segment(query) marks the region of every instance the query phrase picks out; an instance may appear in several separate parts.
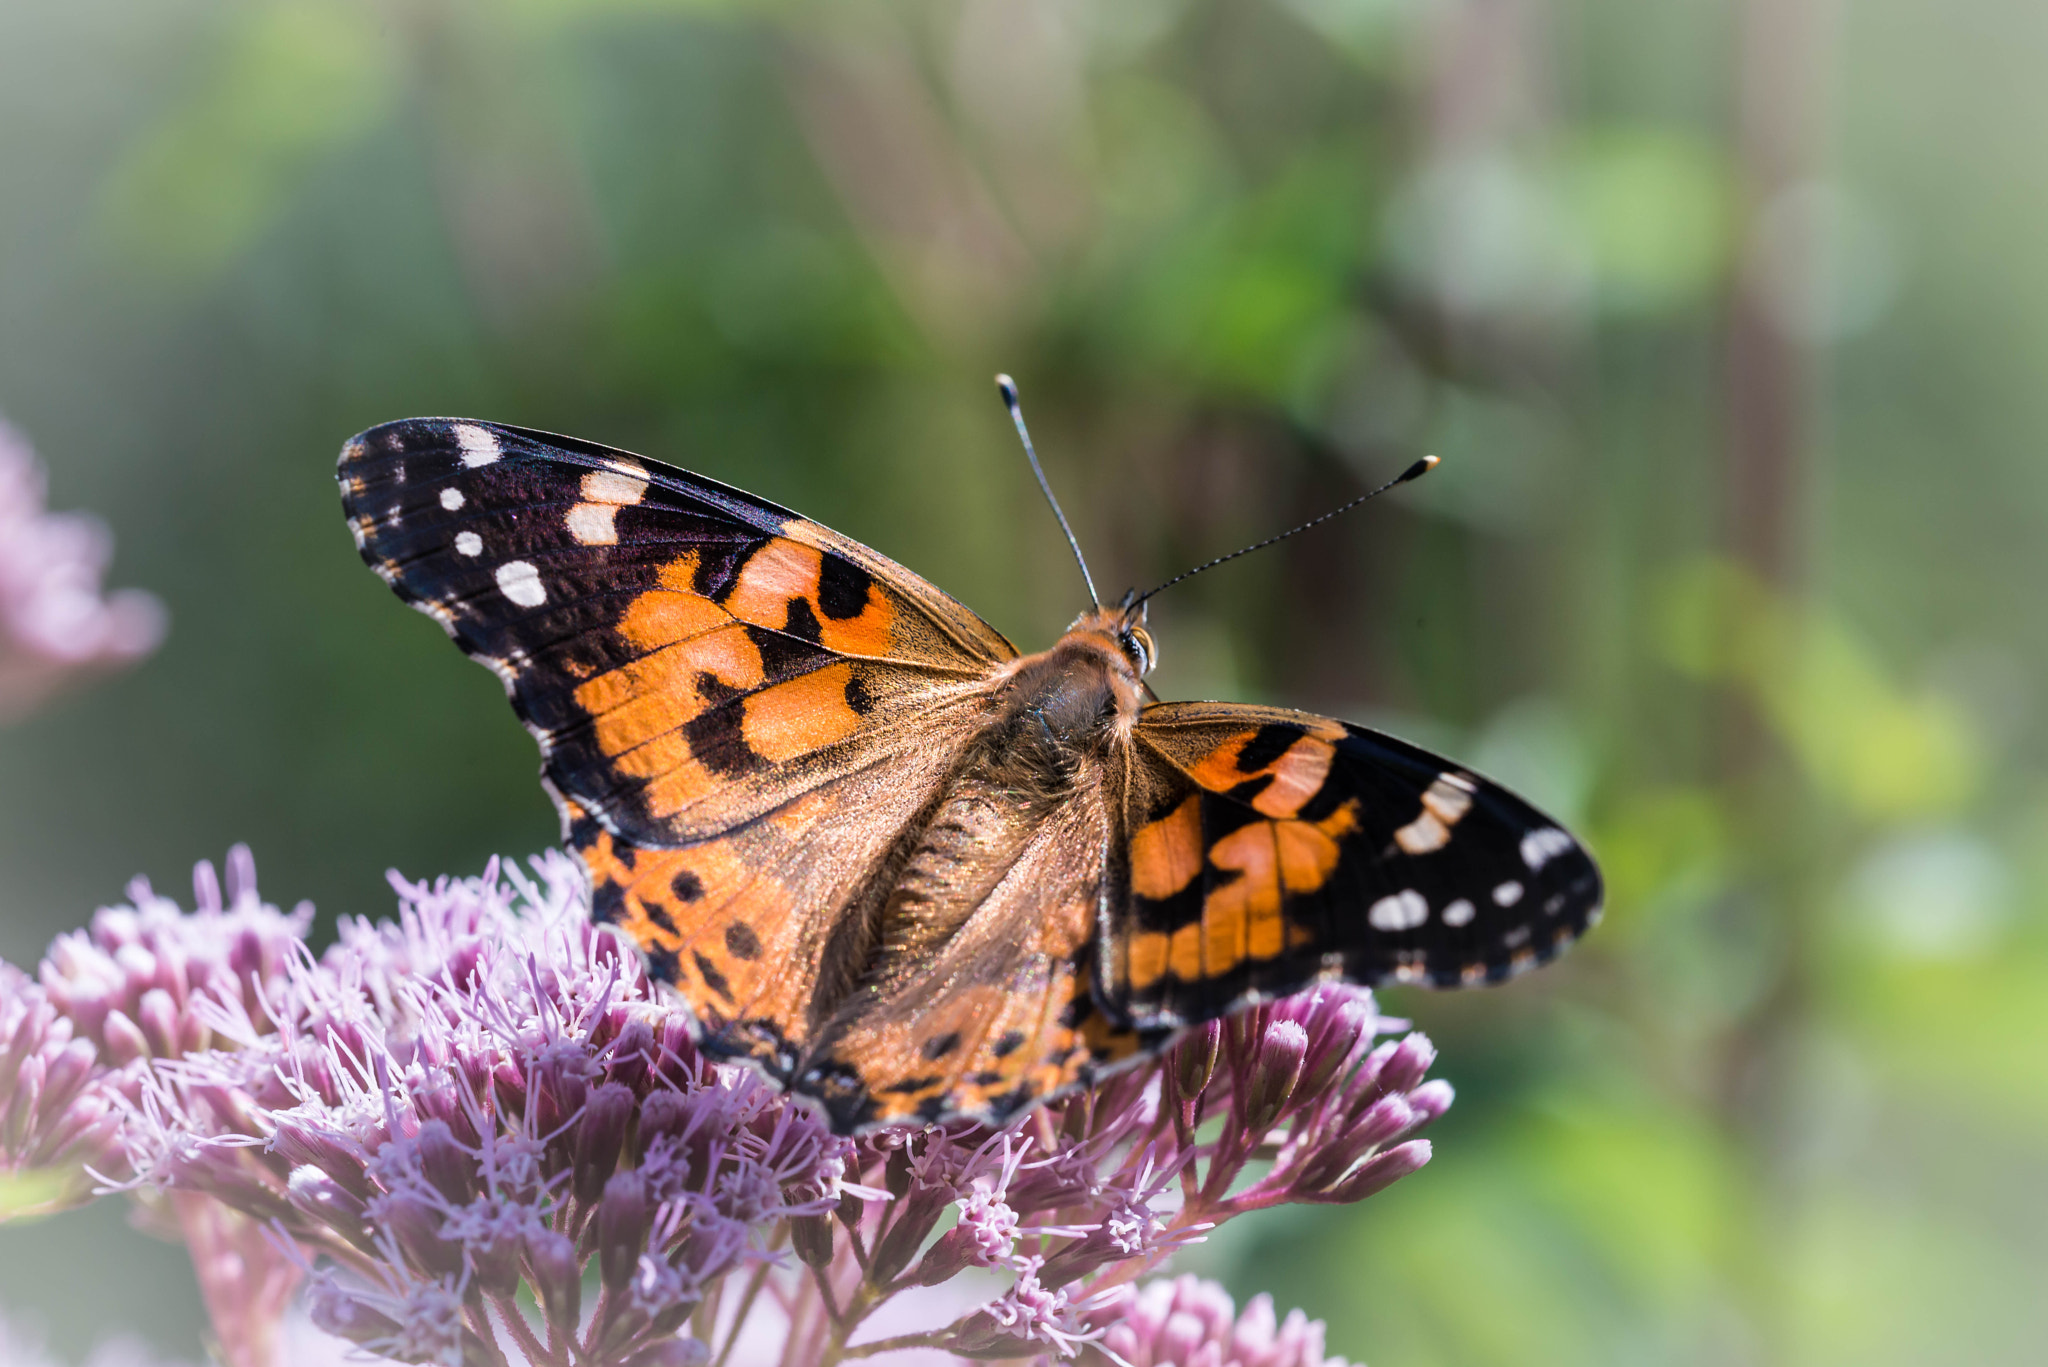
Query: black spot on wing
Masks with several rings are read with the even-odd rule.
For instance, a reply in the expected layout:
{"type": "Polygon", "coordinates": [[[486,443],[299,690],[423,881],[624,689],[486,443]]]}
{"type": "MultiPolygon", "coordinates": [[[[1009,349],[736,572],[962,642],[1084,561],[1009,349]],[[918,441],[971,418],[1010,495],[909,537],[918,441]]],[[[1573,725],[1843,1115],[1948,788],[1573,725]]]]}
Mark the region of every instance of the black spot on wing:
{"type": "Polygon", "coordinates": [[[710,671],[699,671],[695,676],[694,685],[699,695],[708,706],[716,707],[744,696],[744,690],[728,683],[710,671]]]}
{"type": "Polygon", "coordinates": [[[855,667],[850,673],[843,693],[848,706],[856,715],[866,716],[875,708],[876,701],[864,670],[855,667]]]}
{"type": "Polygon", "coordinates": [[[809,643],[818,644],[822,638],[821,626],[812,610],[808,598],[797,597],[789,602],[784,632],[788,635],[809,643]]]}
{"type": "Polygon", "coordinates": [[[681,729],[690,749],[691,756],[708,771],[729,778],[740,778],[767,768],[767,761],[749,746],[743,734],[743,710],[732,703],[706,710],[683,724],[681,729]]]}
{"type": "MultiPolygon", "coordinates": [[[[940,1084],[944,1080],[936,1075],[910,1077],[887,1085],[879,1089],[885,1092],[906,1095],[924,1091],[940,1084]]],[[[939,1098],[943,1106],[943,1097],[939,1098]]]]}
{"type": "Polygon", "coordinates": [[[744,923],[735,921],[728,926],[724,934],[724,940],[727,950],[736,958],[749,961],[758,959],[762,949],[760,941],[751,928],[744,923]]]}
{"type": "Polygon", "coordinates": [[[1265,768],[1281,757],[1303,733],[1299,725],[1280,723],[1269,723],[1261,726],[1250,741],[1243,746],[1235,760],[1238,772],[1250,774],[1265,768]]]}
{"type": "Polygon", "coordinates": [[[701,953],[693,951],[692,956],[696,967],[707,987],[719,996],[729,1002],[733,1000],[728,982],[712,962],[701,953]]]}
{"type": "Polygon", "coordinates": [[[671,891],[680,902],[687,903],[698,900],[704,895],[704,888],[701,881],[696,874],[687,869],[681,869],[673,876],[670,883],[671,891]]]}
{"type": "Polygon", "coordinates": [[[770,683],[781,681],[809,672],[831,662],[836,657],[816,645],[780,632],[753,626],[744,626],[748,638],[760,653],[765,679],[770,683]]]}
{"type": "Polygon", "coordinates": [[[830,619],[847,620],[861,616],[869,603],[873,581],[867,571],[840,556],[827,554],[821,565],[818,599],[820,609],[830,619]]]}

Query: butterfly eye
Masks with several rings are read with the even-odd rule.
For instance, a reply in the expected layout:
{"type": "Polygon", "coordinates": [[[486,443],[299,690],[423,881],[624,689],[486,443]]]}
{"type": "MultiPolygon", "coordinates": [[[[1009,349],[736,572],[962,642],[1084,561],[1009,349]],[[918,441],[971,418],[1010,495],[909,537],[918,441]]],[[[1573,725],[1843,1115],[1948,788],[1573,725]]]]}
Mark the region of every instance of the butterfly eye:
{"type": "Polygon", "coordinates": [[[1155,648],[1151,637],[1143,627],[1130,626],[1119,633],[1120,642],[1125,652],[1135,662],[1138,672],[1141,676],[1149,672],[1156,662],[1155,648]]]}

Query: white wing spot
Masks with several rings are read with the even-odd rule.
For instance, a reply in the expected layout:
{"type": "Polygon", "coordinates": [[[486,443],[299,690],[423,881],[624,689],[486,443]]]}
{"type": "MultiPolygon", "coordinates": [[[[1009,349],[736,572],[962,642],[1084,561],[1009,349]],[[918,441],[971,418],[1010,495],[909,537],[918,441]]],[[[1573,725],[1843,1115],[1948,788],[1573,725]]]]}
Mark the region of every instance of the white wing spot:
{"type": "Polygon", "coordinates": [[[482,539],[476,532],[464,530],[456,535],[455,546],[458,553],[466,557],[475,557],[481,554],[483,547],[482,539]]]}
{"type": "Polygon", "coordinates": [[[1472,902],[1466,899],[1458,899],[1445,908],[1441,915],[1442,924],[1455,928],[1469,924],[1475,918],[1476,910],[1472,902]]]}
{"type": "Polygon", "coordinates": [[[574,504],[566,514],[565,525],[570,534],[579,544],[590,546],[617,544],[615,519],[618,509],[616,505],[589,503],[574,504]]]}
{"type": "Polygon", "coordinates": [[[511,561],[499,566],[495,572],[495,579],[500,589],[514,604],[524,607],[538,607],[546,601],[547,593],[536,566],[527,561],[511,561]]]}
{"type": "Polygon", "coordinates": [[[1415,819],[1395,832],[1395,843],[1407,854],[1420,855],[1442,848],[1451,838],[1451,828],[1457,825],[1472,807],[1474,783],[1463,775],[1446,772],[1438,775],[1421,797],[1422,812],[1415,819]]]}
{"type": "Polygon", "coordinates": [[[442,490],[439,496],[440,505],[445,509],[452,512],[457,511],[463,507],[465,502],[464,496],[460,490],[453,487],[447,487],[442,490]]]}
{"type": "Polygon", "coordinates": [[[588,546],[616,544],[618,540],[615,520],[619,508],[639,504],[646,491],[649,481],[625,467],[592,471],[582,478],[580,490],[584,501],[573,506],[565,516],[565,526],[575,541],[588,546]]]}
{"type": "Polygon", "coordinates": [[[1414,820],[1395,831],[1395,842],[1406,854],[1419,855],[1432,852],[1443,847],[1450,839],[1450,830],[1433,812],[1425,811],[1414,820]]]}
{"type": "Polygon", "coordinates": [[[640,502],[648,486],[648,481],[643,474],[635,474],[624,468],[591,471],[581,481],[582,498],[588,502],[632,505],[640,502]]]}
{"type": "Polygon", "coordinates": [[[1492,892],[1492,899],[1498,906],[1507,907],[1515,905],[1522,897],[1524,890],[1521,882],[1510,880],[1498,885],[1492,892]]]}
{"type": "Polygon", "coordinates": [[[473,468],[485,466],[497,461],[503,454],[502,447],[494,434],[482,427],[467,423],[456,423],[452,430],[465,466],[473,468]]]}
{"type": "Polygon", "coordinates": [[[1447,773],[1439,776],[1424,793],[1422,800],[1424,808],[1433,813],[1447,826],[1456,825],[1472,806],[1472,790],[1470,785],[1456,780],[1456,776],[1447,773]]]}
{"type": "Polygon", "coordinates": [[[1368,922],[1376,929],[1389,932],[1401,932],[1416,928],[1427,920],[1429,907],[1426,898],[1411,888],[1375,901],[1368,910],[1368,922]]]}
{"type": "Polygon", "coordinates": [[[1551,859],[1574,848],[1575,842],[1566,832],[1554,827],[1545,827],[1530,832],[1524,836],[1520,844],[1520,853],[1525,863],[1532,872],[1541,870],[1551,859]]]}

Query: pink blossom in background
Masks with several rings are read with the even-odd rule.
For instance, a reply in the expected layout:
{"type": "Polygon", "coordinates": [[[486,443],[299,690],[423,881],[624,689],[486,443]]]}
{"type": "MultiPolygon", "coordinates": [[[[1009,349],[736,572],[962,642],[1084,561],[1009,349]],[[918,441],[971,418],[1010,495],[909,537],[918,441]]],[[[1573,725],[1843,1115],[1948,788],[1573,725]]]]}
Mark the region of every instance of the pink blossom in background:
{"type": "Polygon", "coordinates": [[[45,475],[25,437],[0,419],[0,722],[24,715],[69,682],[89,672],[123,667],[150,653],[162,639],[166,618],[161,603],[147,592],[126,589],[102,596],[101,581],[113,548],[106,528],[89,514],[45,511],[45,475]]]}

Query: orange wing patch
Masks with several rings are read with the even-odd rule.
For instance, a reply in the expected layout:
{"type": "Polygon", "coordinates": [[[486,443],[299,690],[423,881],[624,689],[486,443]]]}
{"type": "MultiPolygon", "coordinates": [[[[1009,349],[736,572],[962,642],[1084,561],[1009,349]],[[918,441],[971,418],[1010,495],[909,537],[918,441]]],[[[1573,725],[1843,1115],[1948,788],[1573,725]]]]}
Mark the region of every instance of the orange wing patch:
{"type": "Polygon", "coordinates": [[[1251,806],[1269,817],[1292,817],[1322,788],[1336,754],[1332,741],[1342,738],[1341,729],[1326,737],[1306,731],[1271,758],[1252,757],[1266,732],[1262,729],[1243,731],[1224,740],[1187,771],[1198,785],[1222,793],[1264,779],[1264,788],[1251,798],[1251,806]]]}
{"type": "Polygon", "coordinates": [[[1141,994],[1170,980],[1189,985],[1216,981],[1283,956],[1307,943],[1308,933],[1287,919],[1288,899],[1312,895],[1326,888],[1343,859],[1342,844],[1362,823],[1357,799],[1309,811],[1329,780],[1342,727],[1305,714],[1255,713],[1266,724],[1244,725],[1244,712],[1234,709],[1229,725],[1199,725],[1143,733],[1168,766],[1152,774],[1155,790],[1186,793],[1166,814],[1137,828],[1130,842],[1130,887],[1140,911],[1115,967],[1123,985],[1141,994]],[[1219,830],[1204,830],[1204,803],[1230,798],[1231,815],[1219,830]]]}
{"type": "Polygon", "coordinates": [[[823,748],[852,734],[864,721],[855,703],[860,697],[859,677],[853,664],[841,662],[754,693],[744,699],[741,734],[752,752],[771,763],[779,763],[823,748]]]}
{"type": "Polygon", "coordinates": [[[1161,901],[1184,890],[1202,870],[1203,854],[1198,797],[1192,794],[1168,815],[1145,825],[1132,836],[1130,847],[1130,873],[1133,891],[1140,896],[1161,901]]]}
{"type": "Polygon", "coordinates": [[[778,536],[749,556],[723,606],[740,621],[777,630],[786,629],[793,616],[807,618],[818,644],[834,653],[883,658],[892,652],[895,611],[886,594],[869,584],[828,577],[825,556],[816,546],[778,536]]]}
{"type": "Polygon", "coordinates": [[[948,773],[948,723],[941,721],[934,747],[825,782],[784,802],[768,819],[750,822],[721,837],[669,848],[642,848],[621,839],[573,804],[571,840],[592,875],[594,914],[619,925],[649,953],[657,977],[670,981],[696,1014],[711,1052],[752,1059],[786,1082],[868,948],[862,927],[845,913],[862,880],[948,773]]]}

